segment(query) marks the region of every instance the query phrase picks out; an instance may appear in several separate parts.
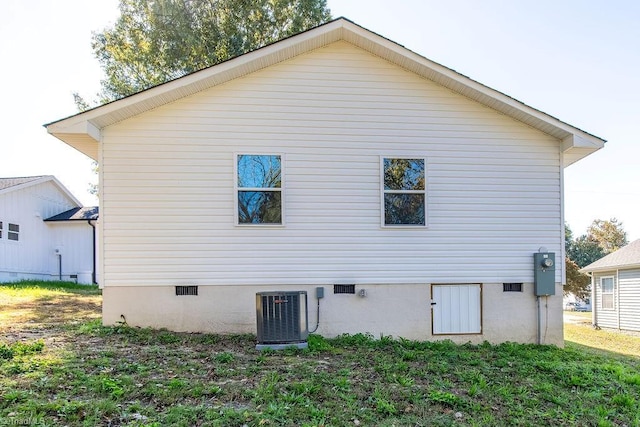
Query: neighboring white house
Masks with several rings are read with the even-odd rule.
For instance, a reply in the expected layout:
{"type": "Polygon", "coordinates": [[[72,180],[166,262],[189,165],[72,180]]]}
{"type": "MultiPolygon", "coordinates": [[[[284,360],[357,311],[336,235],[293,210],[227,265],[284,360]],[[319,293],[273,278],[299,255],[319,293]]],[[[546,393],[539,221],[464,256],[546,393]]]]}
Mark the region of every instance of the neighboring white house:
{"type": "Polygon", "coordinates": [[[315,288],[324,287],[318,332],[324,335],[365,332],[425,340],[544,342],[562,345],[562,290],[564,262],[555,271],[555,295],[535,298],[533,254],[543,247],[564,260],[563,168],[603,147],[604,141],[425,58],[342,17],[318,27],[225,62],[100,107],[46,125],[48,132],[100,162],[103,322],[112,325],[124,316],[128,324],[184,331],[247,333],[256,331],[256,291],[307,290],[310,299],[309,322],[316,325],[315,288]],[[179,286],[192,286],[197,295],[181,295],[179,286]]]}
{"type": "Polygon", "coordinates": [[[69,280],[81,283],[91,283],[95,281],[94,244],[94,228],[97,218],[97,208],[83,208],[80,202],[53,176],[33,176],[35,177],[0,178],[0,282],[10,282],[27,279],[46,280],[69,280]]]}
{"type": "Polygon", "coordinates": [[[580,270],[591,275],[592,279],[591,283],[593,308],[592,313],[593,324],[602,327],[625,330],[640,331],[640,238],[618,250],[596,261],[580,270]]]}

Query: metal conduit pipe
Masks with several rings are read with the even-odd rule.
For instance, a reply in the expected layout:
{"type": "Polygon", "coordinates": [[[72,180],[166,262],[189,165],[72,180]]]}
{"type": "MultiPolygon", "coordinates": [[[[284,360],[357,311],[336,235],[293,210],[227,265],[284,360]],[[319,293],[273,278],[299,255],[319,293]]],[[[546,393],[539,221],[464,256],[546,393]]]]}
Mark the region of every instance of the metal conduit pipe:
{"type": "Polygon", "coordinates": [[[96,228],[94,223],[92,223],[92,220],[87,220],[88,224],[92,227],[92,284],[97,284],[96,271],[96,228]]]}

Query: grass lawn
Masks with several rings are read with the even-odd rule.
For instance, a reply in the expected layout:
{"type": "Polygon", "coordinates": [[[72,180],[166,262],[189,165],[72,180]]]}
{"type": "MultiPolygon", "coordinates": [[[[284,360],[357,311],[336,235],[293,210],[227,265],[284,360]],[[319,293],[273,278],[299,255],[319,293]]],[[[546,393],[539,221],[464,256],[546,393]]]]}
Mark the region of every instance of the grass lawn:
{"type": "Polygon", "coordinates": [[[573,322],[565,322],[565,341],[569,347],[580,347],[591,351],[604,350],[604,354],[619,354],[640,357],[640,334],[614,331],[602,329],[595,330],[592,326],[592,315],[589,311],[580,313],[573,312],[569,314],[572,318],[573,322]]]}
{"type": "Polygon", "coordinates": [[[308,351],[256,352],[255,337],[176,333],[126,327],[101,327],[99,319],[100,292],[95,286],[22,284],[0,286],[0,425],[125,426],[439,426],[547,425],[602,426],[640,426],[640,362],[636,340],[625,346],[625,354],[615,352],[620,334],[606,333],[607,347],[599,349],[589,347],[587,330],[568,328],[568,348],[511,344],[456,345],[450,342],[425,343],[355,335],[329,340],[312,335],[308,351]]]}

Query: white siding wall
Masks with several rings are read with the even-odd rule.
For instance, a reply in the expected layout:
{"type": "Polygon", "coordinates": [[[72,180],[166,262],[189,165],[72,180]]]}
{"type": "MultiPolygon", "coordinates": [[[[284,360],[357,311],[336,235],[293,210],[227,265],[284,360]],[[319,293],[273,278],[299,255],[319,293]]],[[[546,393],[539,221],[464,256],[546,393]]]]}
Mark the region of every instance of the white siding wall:
{"type": "MultiPolygon", "coordinates": [[[[85,221],[65,221],[63,222],[53,222],[47,223],[51,238],[50,243],[55,248],[60,248],[62,256],[62,274],[64,279],[68,280],[71,275],[77,275],[80,283],[91,283],[92,278],[93,258],[92,243],[93,245],[92,227],[85,221]]],[[[50,259],[49,271],[52,271],[54,275],[57,275],[59,270],[59,260],[57,256],[52,256],[50,259]]]]}
{"type": "Polygon", "coordinates": [[[596,324],[601,327],[612,328],[618,328],[618,284],[615,279],[617,274],[614,270],[610,272],[600,273],[594,273],[595,281],[595,301],[592,300],[596,324]],[[602,277],[614,277],[614,309],[602,309],[602,291],[600,279],[602,277]]]}
{"type": "Polygon", "coordinates": [[[623,270],[619,271],[620,313],[620,328],[626,330],[631,330],[640,331],[640,270],[623,270]]]}
{"type": "Polygon", "coordinates": [[[560,255],[562,238],[559,141],[347,44],[340,42],[106,128],[103,133],[101,205],[104,242],[104,286],[173,285],[179,283],[226,285],[240,284],[429,283],[533,281],[533,253],[542,245],[560,255]],[[284,155],[285,228],[234,227],[233,153],[248,154],[270,152],[284,155]],[[380,156],[415,156],[427,158],[428,229],[381,229],[380,225],[380,156]]]}
{"type": "Polygon", "coordinates": [[[76,206],[50,181],[35,185],[0,194],[0,219],[3,223],[3,235],[0,241],[0,281],[11,281],[23,278],[40,278],[49,279],[52,272],[51,263],[55,257],[51,240],[51,233],[43,219],[65,211],[76,206]],[[9,241],[6,234],[8,223],[14,223],[20,225],[19,241],[9,241]]]}

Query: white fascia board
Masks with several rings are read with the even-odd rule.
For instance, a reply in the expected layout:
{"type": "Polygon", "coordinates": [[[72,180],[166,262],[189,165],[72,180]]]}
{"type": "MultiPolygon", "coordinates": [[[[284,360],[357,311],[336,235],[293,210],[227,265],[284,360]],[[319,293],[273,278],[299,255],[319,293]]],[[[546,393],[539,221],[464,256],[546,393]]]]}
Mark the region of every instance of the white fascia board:
{"type": "MultiPolygon", "coordinates": [[[[49,133],[75,133],[74,130],[83,131],[83,123],[87,123],[87,133],[92,121],[98,121],[102,118],[111,114],[116,114],[120,116],[118,121],[125,119],[208,88],[225,82],[231,79],[216,80],[216,77],[222,76],[226,73],[246,67],[246,73],[250,73],[282,61],[287,60],[303,52],[295,50],[295,46],[300,46],[311,40],[316,39],[322,44],[320,37],[342,27],[341,21],[335,21],[325,25],[228,60],[221,63],[123,98],[46,126],[49,133]]],[[[94,126],[97,133],[93,138],[99,141],[99,129],[94,126]]],[[[337,40],[341,37],[333,37],[337,40]]]]}
{"type": "MultiPolygon", "coordinates": [[[[430,60],[396,43],[345,20],[346,30],[351,32],[361,38],[377,44],[391,52],[413,62],[417,65],[425,67],[440,76],[444,81],[435,81],[444,85],[452,90],[460,92],[448,84],[459,84],[475,95],[471,98],[483,104],[480,98],[484,96],[503,105],[487,105],[513,118],[513,112],[509,112],[510,108],[564,132],[570,134],[569,138],[579,140],[580,146],[596,148],[601,148],[605,141],[598,137],[589,134],[556,118],[529,106],[503,93],[482,84],[451,69],[430,60]]],[[[390,55],[387,59],[407,69],[407,65],[399,64],[390,55]]]]}
{"type": "Polygon", "coordinates": [[[37,179],[17,185],[12,186],[2,190],[0,190],[0,193],[7,193],[20,190],[37,185],[45,183],[50,181],[57,187],[60,192],[64,195],[73,203],[78,207],[83,207],[82,203],[54,176],[50,175],[47,175],[37,179]]]}
{"type": "MultiPolygon", "coordinates": [[[[481,84],[453,70],[432,61],[402,46],[345,19],[341,18],[326,24],[194,73],[71,117],[46,125],[48,131],[66,142],[67,134],[81,133],[90,135],[96,141],[100,140],[99,128],[128,118],[227,81],[289,59],[338,40],[345,40],[371,53],[431,80],[467,97],[534,127],[550,127],[549,131],[563,138],[563,151],[570,146],[587,146],[595,150],[602,147],[604,140],[580,130],[502,93],[481,84]]],[[[576,160],[584,156],[577,156],[576,160]]]]}
{"type": "Polygon", "coordinates": [[[604,147],[604,141],[593,138],[586,138],[578,134],[572,134],[562,140],[560,146],[565,160],[564,167],[566,167],[574,163],[604,147]]]}
{"type": "Polygon", "coordinates": [[[30,186],[39,184],[45,182],[46,182],[52,178],[52,176],[47,175],[37,179],[20,184],[11,186],[0,190],[0,194],[4,194],[19,190],[30,187],[30,186]]]}
{"type": "Polygon", "coordinates": [[[621,265],[613,266],[608,266],[592,268],[583,268],[578,270],[579,272],[584,273],[595,273],[610,272],[620,270],[635,269],[640,268],[640,263],[634,263],[632,264],[621,265]]]}
{"type": "Polygon", "coordinates": [[[88,119],[83,117],[83,114],[81,114],[46,126],[47,132],[53,135],[60,134],[77,134],[88,135],[97,142],[99,142],[101,138],[101,133],[100,129],[91,123],[88,119]]]}
{"type": "Polygon", "coordinates": [[[604,145],[604,141],[596,138],[578,134],[574,133],[563,139],[561,147],[562,151],[565,152],[573,148],[590,148],[596,150],[602,148],[604,145]]]}
{"type": "Polygon", "coordinates": [[[77,207],[81,207],[83,206],[81,202],[54,176],[50,176],[52,182],[57,186],[59,190],[69,198],[77,207]]]}

